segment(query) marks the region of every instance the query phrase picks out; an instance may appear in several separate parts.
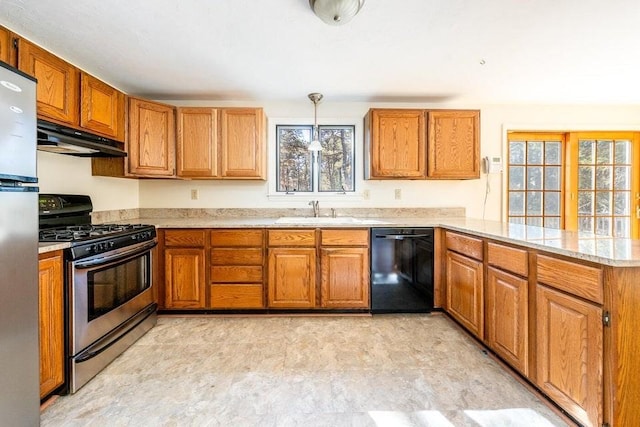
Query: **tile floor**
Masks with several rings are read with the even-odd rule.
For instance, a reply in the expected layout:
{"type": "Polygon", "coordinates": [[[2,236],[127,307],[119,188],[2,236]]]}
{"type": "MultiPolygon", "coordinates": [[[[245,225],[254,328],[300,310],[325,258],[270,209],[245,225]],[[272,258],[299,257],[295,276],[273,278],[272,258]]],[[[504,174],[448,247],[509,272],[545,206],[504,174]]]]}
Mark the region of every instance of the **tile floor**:
{"type": "Polygon", "coordinates": [[[62,396],[42,412],[41,426],[390,426],[525,426],[529,427],[566,426],[564,422],[479,348],[443,315],[385,315],[365,317],[159,317],[158,325],[73,396],[62,396]]]}

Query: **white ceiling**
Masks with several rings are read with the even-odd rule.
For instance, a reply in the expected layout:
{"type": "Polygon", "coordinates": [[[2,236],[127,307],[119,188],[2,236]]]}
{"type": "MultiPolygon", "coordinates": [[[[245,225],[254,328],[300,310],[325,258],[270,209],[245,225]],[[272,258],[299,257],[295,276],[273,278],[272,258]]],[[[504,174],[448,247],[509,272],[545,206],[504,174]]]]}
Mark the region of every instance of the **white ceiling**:
{"type": "Polygon", "coordinates": [[[372,102],[379,101],[417,102],[450,101],[472,103],[590,103],[623,104],[640,103],[640,0],[367,0],[358,16],[344,26],[327,26],[312,13],[307,0],[0,0],[0,23],[128,93],[157,99],[266,100],[305,100],[309,92],[322,92],[327,100],[372,102]]]}

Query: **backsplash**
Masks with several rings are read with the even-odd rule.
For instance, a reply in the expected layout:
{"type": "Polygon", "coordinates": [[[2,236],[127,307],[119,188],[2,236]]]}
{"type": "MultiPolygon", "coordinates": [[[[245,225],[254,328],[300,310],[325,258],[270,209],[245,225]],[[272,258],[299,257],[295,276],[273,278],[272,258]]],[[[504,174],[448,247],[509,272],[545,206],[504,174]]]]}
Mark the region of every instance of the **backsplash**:
{"type": "MultiPolygon", "coordinates": [[[[311,208],[284,208],[278,209],[262,208],[258,209],[244,208],[196,209],[178,208],[174,209],[156,208],[142,208],[136,209],[101,211],[92,213],[92,222],[96,224],[113,222],[141,218],[237,218],[244,217],[267,218],[276,218],[288,216],[310,216],[314,213],[311,208]]],[[[335,216],[347,216],[361,218],[391,218],[395,217],[410,218],[458,218],[467,216],[464,207],[444,207],[442,208],[335,208],[335,216]]],[[[331,216],[332,212],[330,208],[320,207],[320,216],[331,216]]]]}

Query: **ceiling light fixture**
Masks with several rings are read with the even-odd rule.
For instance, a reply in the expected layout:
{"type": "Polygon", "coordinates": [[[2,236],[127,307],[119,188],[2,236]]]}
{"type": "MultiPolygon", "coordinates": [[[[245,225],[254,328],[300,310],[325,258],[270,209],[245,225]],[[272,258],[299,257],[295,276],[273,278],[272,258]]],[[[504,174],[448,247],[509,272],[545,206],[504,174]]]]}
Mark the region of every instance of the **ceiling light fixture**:
{"type": "Polygon", "coordinates": [[[317,104],[322,100],[323,96],[321,93],[310,93],[308,96],[311,101],[313,102],[314,106],[314,118],[313,137],[311,142],[308,147],[308,150],[311,151],[317,152],[322,150],[322,146],[319,140],[319,136],[317,120],[317,104]]]}
{"type": "Polygon", "coordinates": [[[321,20],[330,25],[341,25],[350,21],[359,11],[362,7],[365,0],[309,0],[310,6],[313,11],[321,20]]]}

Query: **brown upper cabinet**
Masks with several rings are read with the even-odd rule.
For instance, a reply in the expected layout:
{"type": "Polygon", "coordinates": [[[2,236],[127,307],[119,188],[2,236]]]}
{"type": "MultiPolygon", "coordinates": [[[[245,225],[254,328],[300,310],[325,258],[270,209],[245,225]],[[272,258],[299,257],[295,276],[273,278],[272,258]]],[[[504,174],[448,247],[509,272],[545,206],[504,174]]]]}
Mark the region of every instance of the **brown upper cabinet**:
{"type": "Polygon", "coordinates": [[[220,155],[221,159],[220,172],[220,177],[234,179],[266,179],[266,149],[264,139],[264,113],[262,108],[226,108],[220,110],[220,155]]]}
{"type": "Polygon", "coordinates": [[[365,179],[468,179],[479,178],[479,126],[480,112],[476,110],[419,110],[397,109],[370,109],[365,119],[365,150],[367,154],[365,162],[365,179]]]}
{"type": "Polygon", "coordinates": [[[0,27],[0,60],[10,65],[15,67],[17,63],[15,55],[15,50],[13,44],[13,33],[4,27],[0,27]]]}
{"type": "Polygon", "coordinates": [[[438,110],[427,112],[427,177],[431,179],[468,179],[479,178],[480,174],[479,120],[480,112],[476,110],[438,110]]]}
{"type": "Polygon", "coordinates": [[[264,114],[262,108],[224,108],[220,109],[204,107],[178,108],[177,141],[177,177],[212,179],[213,178],[232,179],[266,179],[265,173],[266,147],[264,140],[264,114]]]}
{"type": "Polygon", "coordinates": [[[81,71],[81,83],[80,98],[81,102],[80,117],[80,126],[91,131],[105,135],[120,141],[124,141],[125,137],[125,95],[121,92],[92,76],[81,71]]]}
{"type": "Polygon", "coordinates": [[[177,176],[195,178],[211,178],[216,176],[218,171],[217,163],[218,135],[218,111],[214,108],[177,108],[177,151],[176,155],[177,171],[177,176]]]}
{"type": "Polygon", "coordinates": [[[37,102],[37,113],[39,118],[61,124],[82,129],[123,142],[125,138],[125,94],[77,68],[58,57],[30,42],[20,38],[18,44],[18,68],[24,72],[33,76],[38,80],[36,92],[37,102]]]}
{"type": "Polygon", "coordinates": [[[79,70],[74,66],[45,50],[23,39],[19,39],[18,56],[18,69],[34,77],[38,80],[36,92],[38,117],[72,126],[79,124],[79,70]]]}
{"type": "Polygon", "coordinates": [[[365,119],[365,150],[370,154],[369,163],[365,169],[366,177],[372,179],[402,178],[407,179],[424,179],[426,171],[425,162],[426,162],[425,127],[424,114],[423,110],[385,110],[371,109],[365,119]]]}
{"type": "Polygon", "coordinates": [[[127,147],[128,159],[128,171],[131,175],[150,177],[175,177],[175,110],[173,106],[136,98],[129,98],[129,134],[127,147]]]}

